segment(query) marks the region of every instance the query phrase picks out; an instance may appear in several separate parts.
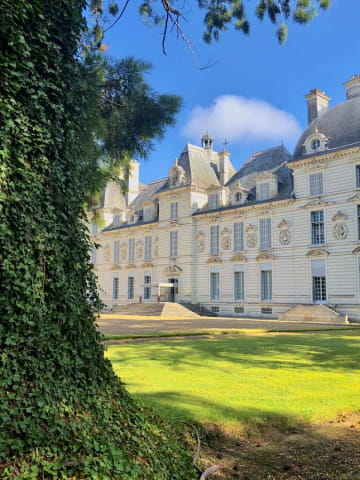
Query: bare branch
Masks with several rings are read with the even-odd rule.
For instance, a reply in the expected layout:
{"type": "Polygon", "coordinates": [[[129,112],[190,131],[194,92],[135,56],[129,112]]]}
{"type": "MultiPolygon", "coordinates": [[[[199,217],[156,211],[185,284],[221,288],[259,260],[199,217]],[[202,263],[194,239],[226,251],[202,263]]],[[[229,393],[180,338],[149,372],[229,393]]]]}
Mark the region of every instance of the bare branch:
{"type": "Polygon", "coordinates": [[[118,23],[124,14],[130,1],[131,0],[126,0],[125,4],[122,9],[120,13],[113,23],[108,27],[104,30],[104,33],[111,29],[114,26],[118,23]]]}

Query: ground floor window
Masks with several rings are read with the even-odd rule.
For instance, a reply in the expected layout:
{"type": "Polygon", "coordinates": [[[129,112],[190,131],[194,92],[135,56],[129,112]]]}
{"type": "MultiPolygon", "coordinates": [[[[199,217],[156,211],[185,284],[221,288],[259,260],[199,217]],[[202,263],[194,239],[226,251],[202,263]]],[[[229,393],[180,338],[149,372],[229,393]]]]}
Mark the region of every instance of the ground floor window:
{"type": "Polygon", "coordinates": [[[114,277],[113,279],[112,292],[112,296],[113,300],[118,300],[119,296],[119,279],[118,277],[114,277]]]}
{"type": "Polygon", "coordinates": [[[237,269],[234,273],[234,300],[244,300],[244,272],[239,269],[237,269]]]}
{"type": "Polygon", "coordinates": [[[144,300],[150,300],[151,298],[151,276],[149,275],[145,275],[144,278],[144,300]]]}
{"type": "Polygon", "coordinates": [[[312,292],[313,302],[318,303],[323,303],[327,301],[326,273],[325,260],[312,260],[311,264],[312,280],[312,292]]]}
{"type": "Polygon", "coordinates": [[[313,300],[315,302],[325,302],[327,297],[326,294],[326,277],[315,276],[312,278],[313,300]]]}
{"type": "Polygon", "coordinates": [[[129,277],[128,278],[128,299],[130,300],[134,299],[134,278],[135,277],[131,276],[129,277]]]}
{"type": "Polygon", "coordinates": [[[210,273],[210,296],[211,300],[219,300],[220,298],[220,273],[216,271],[214,272],[215,271],[211,272],[210,273]]]}
{"type": "Polygon", "coordinates": [[[260,280],[261,286],[260,284],[261,290],[261,300],[265,301],[272,300],[272,268],[271,264],[263,264],[262,266],[261,264],[260,280]]]}

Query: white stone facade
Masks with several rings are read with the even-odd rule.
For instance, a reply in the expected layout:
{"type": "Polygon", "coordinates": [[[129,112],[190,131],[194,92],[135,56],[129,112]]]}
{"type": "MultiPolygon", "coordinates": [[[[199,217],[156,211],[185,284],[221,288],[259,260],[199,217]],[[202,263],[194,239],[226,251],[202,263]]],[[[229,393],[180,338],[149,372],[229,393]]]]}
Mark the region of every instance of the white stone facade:
{"type": "MultiPolygon", "coordinates": [[[[323,105],[301,137],[293,156],[282,146],[254,154],[236,173],[226,152],[215,153],[212,148],[212,137],[204,135],[201,147],[187,145],[167,176],[144,187],[138,183],[138,165],[135,161],[131,179],[131,195],[121,195],[111,183],[97,212],[104,218],[105,227],[95,234],[95,227],[90,227],[91,237],[100,246],[93,256],[102,300],[108,309],[127,302],[157,301],[159,292],[162,299],[201,305],[222,315],[273,318],[297,305],[325,304],[353,320],[360,320],[360,104],[359,75],[346,82],[352,89],[345,102],[330,109],[323,105]]],[[[312,103],[317,92],[322,99],[325,94],[315,89],[310,97],[312,103]]]]}

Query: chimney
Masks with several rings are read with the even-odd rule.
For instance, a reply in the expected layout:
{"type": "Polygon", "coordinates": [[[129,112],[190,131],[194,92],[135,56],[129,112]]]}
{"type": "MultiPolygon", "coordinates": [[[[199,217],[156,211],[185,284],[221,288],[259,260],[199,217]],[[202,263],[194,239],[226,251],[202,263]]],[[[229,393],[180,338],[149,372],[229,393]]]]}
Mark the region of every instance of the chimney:
{"type": "Polygon", "coordinates": [[[229,179],[230,177],[230,163],[229,159],[230,155],[227,151],[223,151],[218,154],[219,158],[219,159],[220,181],[221,185],[225,185],[229,179]]]}
{"type": "Polygon", "coordinates": [[[128,190],[126,194],[127,204],[128,205],[136,198],[139,193],[139,171],[140,163],[134,160],[130,160],[130,169],[128,181],[128,190]]]}
{"type": "Polygon", "coordinates": [[[357,97],[360,97],[360,75],[358,74],[353,76],[346,82],[344,82],[344,86],[346,87],[346,96],[347,100],[357,97]]]}
{"type": "Polygon", "coordinates": [[[305,95],[307,100],[308,114],[308,122],[309,124],[323,111],[328,109],[330,97],[328,97],[325,93],[318,89],[312,89],[309,93],[305,95]]]}

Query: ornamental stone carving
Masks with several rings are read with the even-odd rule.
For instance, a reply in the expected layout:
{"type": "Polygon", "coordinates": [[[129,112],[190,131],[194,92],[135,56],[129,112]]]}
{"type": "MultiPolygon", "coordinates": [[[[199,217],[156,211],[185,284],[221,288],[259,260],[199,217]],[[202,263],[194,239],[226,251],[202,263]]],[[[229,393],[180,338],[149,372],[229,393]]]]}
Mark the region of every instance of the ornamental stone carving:
{"type": "Polygon", "coordinates": [[[280,230],[279,237],[279,241],[281,245],[289,245],[291,241],[291,237],[290,228],[289,230],[290,224],[284,219],[279,223],[278,227],[280,230]]]}
{"type": "Polygon", "coordinates": [[[125,243],[124,242],[121,246],[121,250],[120,248],[121,254],[121,260],[125,261],[127,257],[127,247],[125,243]]]}
{"type": "Polygon", "coordinates": [[[221,241],[222,248],[225,252],[226,251],[231,249],[231,237],[230,239],[231,233],[229,229],[225,228],[224,229],[221,233],[222,240],[221,241]]]}
{"type": "Polygon", "coordinates": [[[247,236],[247,247],[250,248],[255,248],[257,244],[256,227],[252,225],[250,225],[246,228],[247,236]]]}
{"type": "Polygon", "coordinates": [[[164,273],[168,276],[170,275],[175,276],[179,276],[182,271],[182,269],[176,264],[176,260],[172,258],[172,259],[169,260],[169,264],[167,268],[165,268],[164,273]]]}
{"type": "Polygon", "coordinates": [[[205,233],[201,231],[197,234],[197,247],[199,252],[202,253],[204,252],[206,247],[205,238],[205,233]]]}
{"type": "Polygon", "coordinates": [[[169,171],[169,180],[170,186],[184,185],[186,182],[186,177],[185,170],[179,165],[178,164],[178,159],[175,160],[175,165],[172,166],[169,171]]]}
{"type": "Polygon", "coordinates": [[[142,258],[143,254],[143,242],[140,240],[139,239],[136,243],[136,254],[137,258],[142,258]]]}
{"type": "Polygon", "coordinates": [[[336,223],[333,229],[333,234],[335,239],[338,240],[342,240],[347,238],[348,232],[348,228],[345,223],[336,223]]]}
{"type": "Polygon", "coordinates": [[[338,211],[332,218],[332,220],[336,222],[336,223],[333,229],[333,235],[336,240],[343,240],[347,238],[348,234],[348,228],[346,224],[345,225],[345,220],[348,218],[347,215],[340,211],[338,211]]]}
{"type": "Polygon", "coordinates": [[[286,246],[284,245],[289,245],[291,240],[291,234],[289,230],[282,230],[279,234],[279,241],[281,245],[286,246]]]}
{"type": "Polygon", "coordinates": [[[110,260],[110,248],[109,244],[106,244],[103,249],[103,254],[104,260],[105,262],[109,262],[110,260]]]}
{"type": "Polygon", "coordinates": [[[347,215],[340,211],[338,211],[332,218],[333,221],[339,222],[343,222],[348,218],[347,215]]]}

